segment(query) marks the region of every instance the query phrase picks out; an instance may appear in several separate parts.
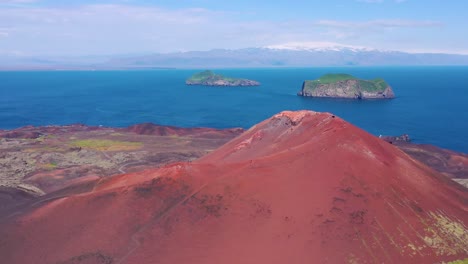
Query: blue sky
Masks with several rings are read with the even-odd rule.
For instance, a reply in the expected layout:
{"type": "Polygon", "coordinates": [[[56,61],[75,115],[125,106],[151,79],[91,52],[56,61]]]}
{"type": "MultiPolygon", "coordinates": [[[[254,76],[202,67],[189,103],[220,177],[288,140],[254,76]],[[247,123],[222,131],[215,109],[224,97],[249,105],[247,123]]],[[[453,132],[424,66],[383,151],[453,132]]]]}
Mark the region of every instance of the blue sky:
{"type": "Polygon", "coordinates": [[[344,46],[415,52],[435,52],[468,54],[468,17],[465,13],[468,8],[468,0],[362,0],[294,1],[239,0],[235,1],[203,0],[161,0],[157,1],[141,0],[99,1],[59,0],[0,0],[0,55],[46,55],[50,56],[132,54],[202,50],[221,48],[230,49],[272,46],[276,47],[299,46],[315,47],[344,46]]]}

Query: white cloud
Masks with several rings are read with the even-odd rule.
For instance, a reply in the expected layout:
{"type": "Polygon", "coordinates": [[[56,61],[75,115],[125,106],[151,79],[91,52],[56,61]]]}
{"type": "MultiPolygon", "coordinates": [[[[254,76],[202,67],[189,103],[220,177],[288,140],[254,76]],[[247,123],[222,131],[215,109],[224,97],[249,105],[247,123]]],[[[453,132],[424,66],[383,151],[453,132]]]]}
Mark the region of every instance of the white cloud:
{"type": "Polygon", "coordinates": [[[11,42],[0,42],[0,48],[10,48],[19,47],[31,53],[54,52],[65,53],[69,52],[112,53],[128,52],[132,50],[157,50],[168,51],[189,45],[192,40],[203,41],[196,36],[209,35],[213,21],[223,16],[223,13],[202,9],[165,10],[159,8],[116,5],[90,5],[72,8],[38,8],[34,7],[16,8],[0,8],[0,25],[17,28],[11,35],[11,42]]]}
{"type": "Polygon", "coordinates": [[[350,45],[334,42],[318,41],[306,42],[289,42],[280,44],[270,45],[265,46],[265,48],[274,49],[300,50],[330,50],[345,48],[357,50],[372,50],[373,48],[362,46],[350,45]]]}
{"type": "MultiPolygon", "coordinates": [[[[108,54],[185,51],[190,50],[207,50],[217,48],[225,48],[229,49],[268,46],[272,44],[302,42],[321,44],[344,43],[351,47],[363,47],[388,48],[386,39],[401,31],[430,29],[443,26],[439,21],[428,21],[389,19],[362,21],[314,20],[295,21],[241,20],[239,14],[209,10],[200,8],[182,9],[164,9],[156,7],[142,7],[126,5],[106,5],[102,4],[59,8],[41,7],[0,8],[0,33],[2,37],[0,50],[19,50],[26,54],[53,54],[57,55],[108,54]]],[[[394,42],[398,45],[404,45],[404,42],[394,42]]],[[[429,42],[421,40],[424,45],[429,42]]]]}
{"type": "Polygon", "coordinates": [[[361,22],[348,21],[326,20],[321,20],[313,23],[318,26],[322,26],[338,28],[394,28],[409,27],[413,28],[418,27],[438,27],[444,25],[438,21],[427,21],[411,20],[393,19],[391,20],[373,20],[361,22]]]}
{"type": "Polygon", "coordinates": [[[41,8],[37,7],[23,8],[0,8],[0,25],[13,26],[17,29],[11,34],[10,41],[0,43],[0,48],[20,48],[29,53],[98,53],[102,54],[136,52],[166,52],[190,50],[206,50],[216,48],[237,48],[263,46],[278,41],[284,42],[293,40],[302,41],[321,38],[315,28],[303,26],[309,22],[298,21],[284,22],[262,21],[239,21],[238,14],[208,10],[199,8],[171,10],[154,7],[140,7],[124,5],[89,5],[72,8],[41,8]]]}
{"type": "Polygon", "coordinates": [[[381,38],[394,36],[400,32],[409,31],[426,30],[436,28],[440,28],[444,26],[441,22],[437,21],[404,20],[400,19],[381,19],[383,20],[355,21],[322,20],[320,20],[312,23],[312,26],[322,29],[321,35],[328,38],[332,38],[336,40],[353,40],[380,37],[381,38]]]}
{"type": "Polygon", "coordinates": [[[0,28],[0,38],[4,38],[9,36],[11,34],[9,33],[15,30],[12,28],[0,28]]]}

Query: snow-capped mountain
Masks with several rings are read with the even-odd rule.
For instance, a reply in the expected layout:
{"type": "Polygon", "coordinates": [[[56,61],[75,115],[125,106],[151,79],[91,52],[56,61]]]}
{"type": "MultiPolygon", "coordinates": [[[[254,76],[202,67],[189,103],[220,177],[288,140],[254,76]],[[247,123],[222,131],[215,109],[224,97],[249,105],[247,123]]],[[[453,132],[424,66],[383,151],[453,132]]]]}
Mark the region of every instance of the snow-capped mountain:
{"type": "Polygon", "coordinates": [[[346,45],[338,43],[330,42],[289,42],[284,44],[270,45],[263,47],[265,48],[275,50],[283,50],[304,51],[317,52],[322,51],[320,52],[329,51],[351,51],[355,52],[366,51],[383,51],[372,48],[361,46],[346,45]]]}
{"type": "Polygon", "coordinates": [[[364,66],[407,65],[468,65],[468,55],[439,54],[421,53],[410,53],[395,51],[389,51],[373,49],[364,47],[344,46],[296,46],[292,45],[286,46],[282,45],[280,46],[270,46],[259,48],[251,48],[232,50],[219,49],[208,51],[198,51],[162,54],[155,54],[146,56],[122,58],[114,60],[110,60],[107,65],[115,65],[141,67],[167,67],[190,68],[243,67],[300,67],[323,66],[364,66]]]}
{"type": "Polygon", "coordinates": [[[398,51],[380,50],[367,47],[354,46],[323,42],[315,42],[311,43],[289,43],[278,45],[274,45],[257,48],[231,49],[218,49],[207,51],[195,51],[139,55],[117,56],[104,58],[87,63],[76,58],[55,60],[48,58],[28,58],[22,57],[16,62],[12,59],[0,61],[0,69],[14,68],[19,69],[90,69],[120,69],[153,68],[210,68],[233,67],[239,68],[258,67],[305,67],[328,66],[385,66],[420,65],[468,65],[468,55],[433,53],[411,53],[398,51]]]}

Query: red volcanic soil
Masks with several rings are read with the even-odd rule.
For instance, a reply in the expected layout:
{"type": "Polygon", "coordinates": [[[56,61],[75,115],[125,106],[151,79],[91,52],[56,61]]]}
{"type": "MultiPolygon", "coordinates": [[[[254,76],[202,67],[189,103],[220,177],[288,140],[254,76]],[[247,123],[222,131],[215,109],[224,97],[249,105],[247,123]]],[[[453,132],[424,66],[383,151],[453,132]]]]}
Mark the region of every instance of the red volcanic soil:
{"type": "Polygon", "coordinates": [[[460,153],[430,145],[419,144],[415,144],[404,142],[394,142],[395,145],[415,159],[429,166],[439,172],[451,178],[468,179],[468,154],[460,153]]]}
{"type": "MultiPolygon", "coordinates": [[[[115,131],[132,132],[141,135],[146,135],[169,136],[173,135],[182,136],[202,137],[206,136],[215,137],[221,137],[229,135],[235,136],[244,131],[242,128],[219,129],[199,127],[200,128],[185,128],[170,126],[163,126],[151,123],[141,123],[143,124],[138,124],[125,128],[114,128],[115,131]]],[[[47,134],[54,134],[62,132],[70,133],[73,132],[94,131],[107,129],[104,127],[88,126],[81,124],[71,124],[73,125],[61,126],[49,126],[41,127],[27,126],[12,130],[0,130],[0,138],[13,138],[34,139],[47,134]]]]}
{"type": "Polygon", "coordinates": [[[189,135],[194,137],[199,136],[208,136],[212,137],[230,135],[237,135],[244,130],[241,128],[234,128],[221,130],[210,128],[185,128],[170,126],[162,126],[151,123],[144,123],[140,124],[134,125],[124,129],[127,131],[136,133],[142,135],[149,135],[168,136],[170,135],[185,136],[189,135]]]}
{"type": "MultiPolygon", "coordinates": [[[[47,201],[34,204],[19,217],[4,219],[0,232],[0,255],[4,263],[257,263],[438,263],[468,258],[468,192],[461,186],[412,158],[397,148],[330,114],[301,111],[281,113],[257,125],[215,151],[193,163],[178,163],[157,169],[105,178],[93,182],[94,188],[83,187],[84,192],[71,194],[65,192],[47,197],[47,201]]],[[[80,183],[89,186],[90,182],[80,183]]]]}
{"type": "Polygon", "coordinates": [[[99,130],[100,127],[87,126],[82,124],[71,124],[73,125],[61,126],[49,126],[41,127],[27,126],[19,128],[12,130],[0,130],[0,138],[14,138],[33,139],[38,138],[46,134],[65,132],[91,131],[99,130]]]}

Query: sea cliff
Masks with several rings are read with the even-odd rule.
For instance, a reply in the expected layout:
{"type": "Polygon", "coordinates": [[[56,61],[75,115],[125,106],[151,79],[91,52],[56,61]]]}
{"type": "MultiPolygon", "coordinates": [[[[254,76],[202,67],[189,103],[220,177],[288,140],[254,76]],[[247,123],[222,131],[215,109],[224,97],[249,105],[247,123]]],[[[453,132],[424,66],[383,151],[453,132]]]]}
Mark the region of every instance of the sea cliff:
{"type": "Polygon", "coordinates": [[[344,98],[355,99],[390,99],[395,97],[393,90],[383,79],[365,80],[359,79],[351,75],[345,74],[327,74],[315,80],[308,80],[304,81],[302,88],[298,93],[299,96],[314,97],[344,98]]]}

